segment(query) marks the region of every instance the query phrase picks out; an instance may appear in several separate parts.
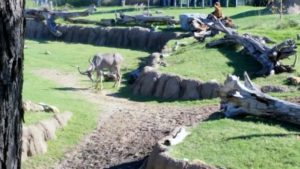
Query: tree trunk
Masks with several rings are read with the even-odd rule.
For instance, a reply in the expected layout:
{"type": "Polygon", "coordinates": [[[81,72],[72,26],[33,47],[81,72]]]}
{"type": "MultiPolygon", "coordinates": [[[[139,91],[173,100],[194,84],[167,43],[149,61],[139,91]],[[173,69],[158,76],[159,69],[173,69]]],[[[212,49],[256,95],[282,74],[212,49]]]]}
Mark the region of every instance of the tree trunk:
{"type": "Polygon", "coordinates": [[[23,69],[23,53],[24,39],[23,41],[24,33],[24,21],[23,12],[25,4],[23,0],[2,0],[0,3],[0,168],[7,169],[16,169],[21,168],[21,145],[23,111],[22,102],[23,69]]]}
{"type": "Polygon", "coordinates": [[[280,3],[280,21],[282,21],[283,9],[283,1],[281,0],[280,3]]]}

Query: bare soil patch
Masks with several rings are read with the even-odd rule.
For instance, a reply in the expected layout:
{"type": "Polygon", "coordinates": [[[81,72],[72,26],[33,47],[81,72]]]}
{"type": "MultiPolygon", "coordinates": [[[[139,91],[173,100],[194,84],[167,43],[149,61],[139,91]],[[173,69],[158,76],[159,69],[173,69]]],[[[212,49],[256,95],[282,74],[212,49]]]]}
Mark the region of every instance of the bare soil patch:
{"type": "Polygon", "coordinates": [[[79,80],[75,75],[68,73],[63,73],[56,70],[48,69],[35,70],[37,74],[54,81],[63,86],[61,88],[69,91],[78,93],[88,100],[98,104],[101,108],[101,115],[99,120],[97,129],[83,140],[73,151],[66,153],[66,158],[54,167],[57,168],[137,168],[141,163],[129,163],[134,161],[138,161],[149,155],[152,150],[152,146],[160,139],[167,135],[177,126],[182,125],[189,126],[205,119],[210,115],[218,110],[218,106],[191,106],[187,107],[175,106],[163,104],[148,104],[141,102],[137,102],[105,94],[105,92],[97,93],[91,89],[80,88],[79,80]]]}

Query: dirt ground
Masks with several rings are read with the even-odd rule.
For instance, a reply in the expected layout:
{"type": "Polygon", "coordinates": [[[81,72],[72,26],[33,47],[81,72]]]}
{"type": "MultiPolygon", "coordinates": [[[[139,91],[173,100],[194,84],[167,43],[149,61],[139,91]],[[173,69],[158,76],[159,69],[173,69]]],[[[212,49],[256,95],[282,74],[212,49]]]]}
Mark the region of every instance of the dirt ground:
{"type": "Polygon", "coordinates": [[[54,167],[62,169],[71,168],[101,168],[130,169],[139,168],[144,159],[151,151],[153,146],[158,140],[167,135],[176,127],[180,125],[189,126],[194,124],[206,118],[210,115],[218,110],[218,106],[207,106],[203,107],[199,106],[174,106],[163,104],[147,104],[147,103],[131,101],[123,98],[119,98],[105,92],[97,93],[91,89],[85,90],[80,90],[79,80],[73,74],[62,73],[55,70],[43,69],[36,71],[36,73],[57,82],[64,88],[77,93],[88,100],[98,104],[101,108],[101,113],[97,129],[83,139],[81,143],[73,150],[65,154],[65,159],[54,167]]]}

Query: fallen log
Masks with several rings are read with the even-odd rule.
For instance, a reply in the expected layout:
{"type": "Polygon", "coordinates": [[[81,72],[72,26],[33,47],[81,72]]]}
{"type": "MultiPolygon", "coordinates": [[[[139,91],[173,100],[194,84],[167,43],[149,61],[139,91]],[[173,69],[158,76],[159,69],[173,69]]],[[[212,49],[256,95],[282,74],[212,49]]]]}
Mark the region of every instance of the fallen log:
{"type": "Polygon", "coordinates": [[[232,117],[240,115],[253,115],[257,116],[273,118],[278,120],[287,122],[299,125],[300,123],[300,105],[289,102],[275,98],[264,93],[257,87],[253,83],[250,79],[246,72],[244,76],[244,80],[245,79],[244,83],[240,82],[238,77],[232,75],[228,76],[225,82],[223,88],[222,86],[220,90],[221,104],[221,108],[226,117],[232,117]]]}
{"type": "Polygon", "coordinates": [[[120,13],[116,15],[116,19],[118,23],[123,24],[125,24],[132,23],[145,25],[146,24],[156,23],[172,25],[172,24],[176,24],[180,21],[175,20],[173,16],[156,16],[141,14],[143,15],[136,15],[130,16],[132,15],[126,15],[122,13],[120,13]]]}
{"type": "Polygon", "coordinates": [[[110,26],[115,25],[116,21],[113,19],[103,19],[99,21],[90,20],[86,19],[78,19],[70,18],[66,18],[65,20],[72,23],[79,24],[91,24],[105,26],[110,26]]]}
{"type": "Polygon", "coordinates": [[[263,75],[269,75],[275,73],[290,72],[294,71],[294,67],[297,60],[297,56],[295,56],[295,61],[293,65],[284,65],[280,63],[280,61],[296,54],[296,44],[294,40],[288,39],[272,47],[271,47],[266,44],[274,41],[266,37],[255,36],[250,34],[244,34],[240,35],[234,30],[225,26],[219,19],[213,17],[213,22],[206,25],[214,30],[222,32],[226,34],[223,38],[207,43],[206,47],[215,47],[221,45],[235,45],[237,44],[243,46],[245,51],[262,65],[262,69],[256,73],[260,76],[263,75]]]}
{"type": "Polygon", "coordinates": [[[64,18],[62,19],[71,18],[85,16],[87,16],[91,14],[96,11],[96,7],[94,5],[90,5],[89,8],[83,11],[77,12],[58,11],[56,11],[48,10],[47,8],[41,9],[26,9],[25,12],[25,17],[28,18],[32,18],[37,19],[44,20],[48,19],[48,16],[51,15],[56,18],[64,18]]]}
{"type": "Polygon", "coordinates": [[[46,21],[46,25],[48,29],[54,36],[59,37],[63,34],[59,31],[55,28],[57,28],[57,24],[55,22],[56,19],[59,18],[68,19],[76,17],[85,16],[87,16],[96,11],[96,7],[93,5],[86,10],[81,12],[73,12],[57,11],[53,11],[46,9],[48,8],[40,9],[29,9],[25,10],[25,15],[26,19],[35,19],[41,21],[47,20],[46,21]]]}

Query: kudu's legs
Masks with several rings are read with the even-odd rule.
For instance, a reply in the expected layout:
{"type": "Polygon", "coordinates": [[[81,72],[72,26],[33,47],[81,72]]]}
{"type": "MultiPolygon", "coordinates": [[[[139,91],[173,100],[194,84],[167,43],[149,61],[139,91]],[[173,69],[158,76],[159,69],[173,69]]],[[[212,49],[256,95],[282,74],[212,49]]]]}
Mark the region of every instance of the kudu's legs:
{"type": "Polygon", "coordinates": [[[120,69],[118,66],[116,69],[116,80],[114,84],[114,87],[118,87],[119,89],[121,81],[121,76],[120,69]]]}
{"type": "Polygon", "coordinates": [[[103,88],[103,85],[102,80],[103,82],[102,78],[103,80],[103,72],[101,71],[99,72],[98,70],[96,76],[97,76],[96,79],[96,84],[95,89],[98,90],[99,90],[99,81],[100,83],[100,90],[104,89],[103,88]],[[100,78],[100,82],[99,80],[100,78]]]}

